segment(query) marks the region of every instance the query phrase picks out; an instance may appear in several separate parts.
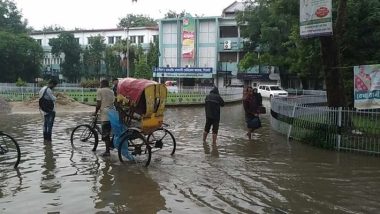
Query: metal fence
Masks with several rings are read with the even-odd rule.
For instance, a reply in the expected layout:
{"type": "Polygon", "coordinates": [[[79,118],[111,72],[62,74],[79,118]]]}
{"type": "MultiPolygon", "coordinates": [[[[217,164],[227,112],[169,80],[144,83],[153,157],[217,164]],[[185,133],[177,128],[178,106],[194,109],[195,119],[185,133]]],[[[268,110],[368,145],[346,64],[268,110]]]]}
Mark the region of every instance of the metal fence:
{"type": "MultiPolygon", "coordinates": [[[[213,87],[186,87],[180,89],[175,93],[168,93],[167,100],[167,105],[181,105],[202,104],[204,103],[205,97],[210,91],[213,87]]],[[[38,93],[40,89],[39,87],[26,87],[4,86],[0,86],[0,96],[4,97],[8,101],[26,101],[34,98],[38,93]]],[[[61,92],[66,94],[77,101],[88,104],[96,104],[96,88],[63,87],[56,87],[53,92],[61,92]]],[[[219,88],[220,94],[225,101],[226,102],[232,102],[242,100],[243,92],[243,88],[219,88]]]]}
{"type": "Polygon", "coordinates": [[[350,151],[361,152],[380,155],[380,111],[375,109],[371,110],[358,110],[347,108],[330,108],[324,105],[326,102],[326,96],[316,95],[306,95],[286,98],[275,98],[271,100],[271,125],[273,129],[283,134],[287,135],[287,137],[327,149],[334,149],[340,151],[350,151]]]}

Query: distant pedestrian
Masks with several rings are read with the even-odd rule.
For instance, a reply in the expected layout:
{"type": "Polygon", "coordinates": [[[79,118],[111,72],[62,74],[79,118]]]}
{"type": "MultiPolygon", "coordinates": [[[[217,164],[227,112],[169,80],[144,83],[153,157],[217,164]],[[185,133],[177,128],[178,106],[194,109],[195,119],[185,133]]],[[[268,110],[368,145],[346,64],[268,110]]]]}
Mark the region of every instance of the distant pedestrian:
{"type": "Polygon", "coordinates": [[[56,87],[58,83],[57,80],[53,79],[49,81],[47,86],[42,87],[40,91],[39,92],[40,103],[40,108],[44,115],[43,135],[45,144],[46,143],[51,143],[52,139],[52,130],[55,118],[56,113],[55,110],[55,104],[56,98],[53,94],[52,90],[56,87]]]}
{"type": "Polygon", "coordinates": [[[219,93],[218,87],[214,87],[206,97],[205,102],[206,123],[204,129],[203,137],[203,141],[205,142],[207,138],[207,137],[212,125],[212,141],[214,145],[216,143],[219,126],[220,116],[220,107],[224,105],[224,101],[221,97],[219,93]]]}
{"type": "Polygon", "coordinates": [[[101,155],[105,156],[110,156],[110,149],[112,146],[111,137],[110,139],[111,131],[111,125],[108,116],[108,110],[114,106],[114,102],[115,98],[114,93],[109,87],[109,81],[107,80],[102,80],[100,83],[100,87],[97,91],[97,103],[95,113],[94,112],[95,116],[100,110],[100,116],[102,135],[102,139],[105,143],[106,147],[106,151],[101,155]]]}
{"type": "Polygon", "coordinates": [[[248,131],[246,135],[247,135],[248,139],[251,139],[252,132],[256,129],[260,127],[261,127],[261,122],[259,116],[259,108],[260,102],[259,97],[261,96],[255,95],[254,95],[253,91],[255,90],[251,87],[247,87],[246,95],[243,101],[243,104],[245,112],[245,120],[247,124],[248,131]]]}

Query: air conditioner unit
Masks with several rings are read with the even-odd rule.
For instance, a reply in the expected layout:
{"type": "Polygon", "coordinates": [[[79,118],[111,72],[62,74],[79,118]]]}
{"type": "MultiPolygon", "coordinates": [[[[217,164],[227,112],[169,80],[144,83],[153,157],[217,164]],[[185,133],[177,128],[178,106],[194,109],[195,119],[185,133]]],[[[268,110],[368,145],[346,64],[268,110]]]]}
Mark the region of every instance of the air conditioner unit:
{"type": "Polygon", "coordinates": [[[225,40],[224,43],[223,48],[224,46],[224,50],[230,50],[232,46],[231,44],[231,40],[225,40]]]}

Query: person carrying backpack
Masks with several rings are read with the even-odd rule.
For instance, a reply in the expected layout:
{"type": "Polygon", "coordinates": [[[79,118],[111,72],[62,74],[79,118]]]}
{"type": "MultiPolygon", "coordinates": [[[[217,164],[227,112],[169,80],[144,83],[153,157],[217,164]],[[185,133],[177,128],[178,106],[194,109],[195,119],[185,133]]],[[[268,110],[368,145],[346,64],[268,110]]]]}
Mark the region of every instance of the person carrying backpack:
{"type": "Polygon", "coordinates": [[[41,111],[43,112],[44,116],[43,135],[45,144],[46,143],[51,143],[52,139],[52,130],[55,118],[56,113],[55,110],[55,104],[56,98],[53,94],[52,90],[56,87],[58,83],[57,80],[53,79],[49,81],[47,86],[42,87],[40,91],[39,92],[39,106],[41,111]]]}
{"type": "Polygon", "coordinates": [[[205,103],[206,123],[204,129],[203,138],[203,142],[205,142],[207,138],[207,137],[212,125],[212,140],[213,144],[216,144],[217,136],[219,127],[220,115],[220,107],[224,105],[224,101],[221,97],[219,93],[218,87],[214,87],[206,97],[205,99],[205,103]]]}

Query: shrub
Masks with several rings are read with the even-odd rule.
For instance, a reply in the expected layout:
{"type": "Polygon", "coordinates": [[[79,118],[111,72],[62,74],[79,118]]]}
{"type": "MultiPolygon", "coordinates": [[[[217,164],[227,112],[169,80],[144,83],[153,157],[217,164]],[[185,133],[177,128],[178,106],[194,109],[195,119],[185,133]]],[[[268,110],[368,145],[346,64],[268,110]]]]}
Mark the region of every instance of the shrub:
{"type": "Polygon", "coordinates": [[[27,85],[25,81],[24,81],[19,77],[16,82],[16,86],[20,87],[25,86],[27,85]]]}
{"type": "Polygon", "coordinates": [[[84,81],[83,81],[80,83],[81,87],[86,88],[98,88],[99,86],[100,85],[98,80],[86,80],[84,81]]]}

